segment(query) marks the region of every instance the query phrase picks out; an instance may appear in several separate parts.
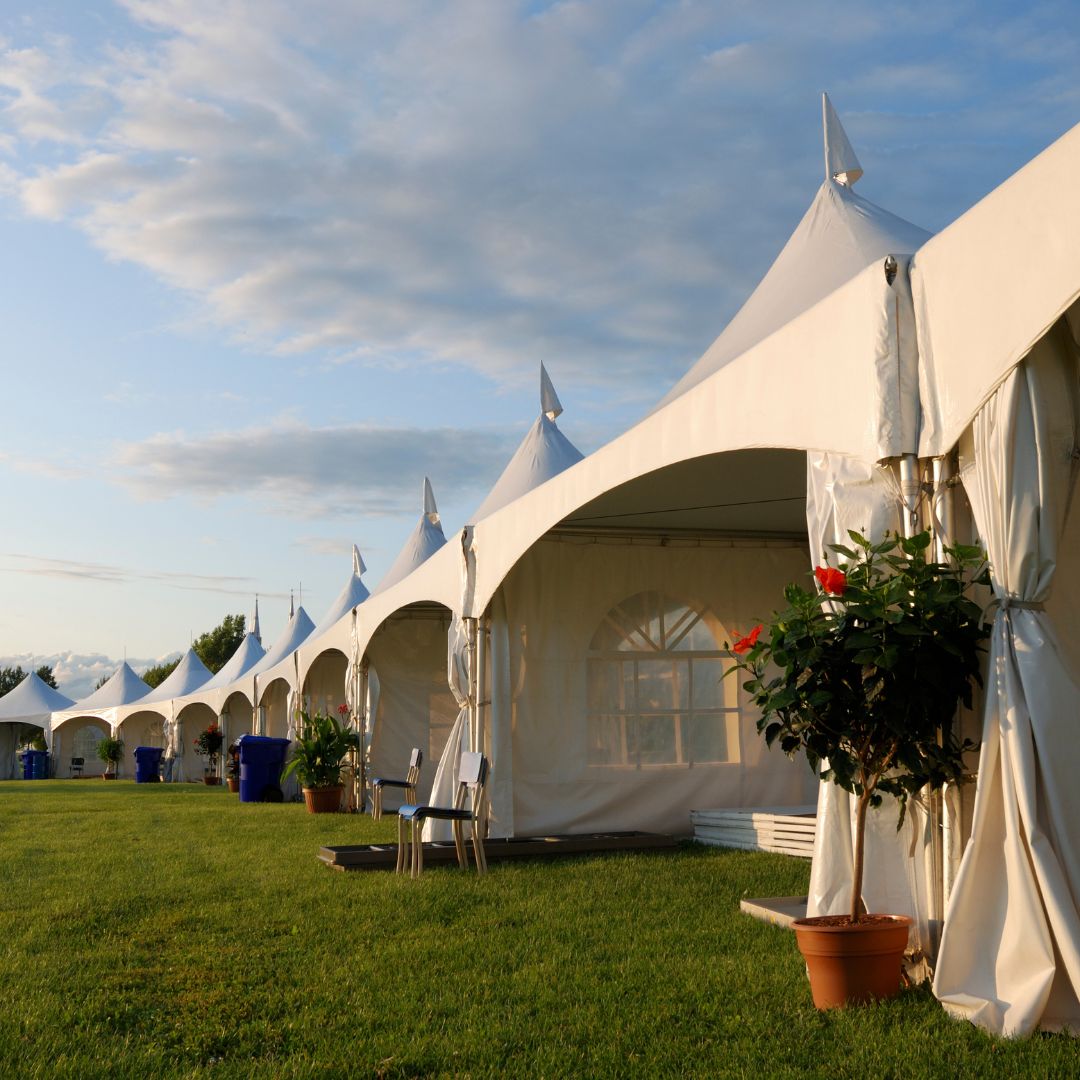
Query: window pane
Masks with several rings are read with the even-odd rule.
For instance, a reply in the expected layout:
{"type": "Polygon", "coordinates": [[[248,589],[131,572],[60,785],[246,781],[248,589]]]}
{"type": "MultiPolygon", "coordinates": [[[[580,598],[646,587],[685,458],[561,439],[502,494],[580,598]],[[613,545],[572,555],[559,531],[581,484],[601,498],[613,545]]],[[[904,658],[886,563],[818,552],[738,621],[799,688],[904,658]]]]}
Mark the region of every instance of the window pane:
{"type": "Polygon", "coordinates": [[[628,722],[625,718],[614,716],[590,716],[588,727],[588,763],[596,765],[621,765],[627,763],[625,729],[628,722]]]}
{"type": "Polygon", "coordinates": [[[736,673],[725,674],[733,669],[735,663],[729,658],[693,659],[694,684],[693,689],[693,705],[695,709],[737,708],[740,676],[736,673]]]}
{"type": "Polygon", "coordinates": [[[591,714],[610,713],[623,709],[620,684],[622,663],[618,660],[590,659],[587,665],[587,711],[591,714]]]}
{"type": "Polygon", "coordinates": [[[675,716],[641,716],[638,720],[638,752],[641,765],[668,764],[676,762],[675,743],[675,716]]]}
{"type": "Polygon", "coordinates": [[[730,714],[717,713],[715,714],[696,714],[688,723],[690,743],[689,751],[692,759],[695,763],[738,761],[737,744],[738,719],[730,714]]]}
{"type": "Polygon", "coordinates": [[[718,651],[719,645],[712,632],[702,618],[698,617],[693,623],[686,635],[680,639],[676,647],[679,651],[718,651]]]}
{"type": "Polygon", "coordinates": [[[637,711],[648,712],[685,708],[688,694],[688,674],[687,665],[670,659],[658,660],[639,660],[637,664],[637,711]]]}

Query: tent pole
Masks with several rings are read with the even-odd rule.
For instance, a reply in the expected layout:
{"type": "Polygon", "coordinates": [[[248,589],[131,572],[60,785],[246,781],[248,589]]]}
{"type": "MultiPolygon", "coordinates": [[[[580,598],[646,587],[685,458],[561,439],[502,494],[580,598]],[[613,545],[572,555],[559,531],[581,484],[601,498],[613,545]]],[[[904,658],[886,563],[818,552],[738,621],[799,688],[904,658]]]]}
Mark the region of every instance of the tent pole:
{"type": "Polygon", "coordinates": [[[355,775],[359,785],[356,797],[357,812],[363,813],[366,808],[366,752],[368,721],[369,664],[366,657],[361,661],[357,677],[357,700],[359,727],[358,769],[355,775]]]}
{"type": "Polygon", "coordinates": [[[918,528],[918,503],[920,491],[919,468],[918,457],[914,454],[903,454],[899,461],[901,491],[904,507],[903,534],[907,539],[917,534],[918,528]]]}
{"type": "Polygon", "coordinates": [[[487,639],[487,619],[483,618],[477,621],[477,674],[476,678],[477,688],[477,704],[476,708],[477,716],[477,743],[475,748],[483,752],[486,734],[485,725],[486,721],[485,706],[486,669],[488,660],[487,639]]]}
{"type": "Polygon", "coordinates": [[[470,748],[474,752],[479,750],[478,739],[478,703],[479,699],[477,671],[478,661],[478,622],[476,618],[466,618],[467,645],[469,661],[468,666],[468,693],[470,748]]]}

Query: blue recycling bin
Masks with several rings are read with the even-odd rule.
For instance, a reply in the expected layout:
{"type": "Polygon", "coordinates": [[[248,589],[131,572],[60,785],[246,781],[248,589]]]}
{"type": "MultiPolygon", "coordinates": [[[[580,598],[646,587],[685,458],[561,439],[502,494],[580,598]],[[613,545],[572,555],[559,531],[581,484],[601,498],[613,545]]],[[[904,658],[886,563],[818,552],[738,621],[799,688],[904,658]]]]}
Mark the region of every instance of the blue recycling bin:
{"type": "Polygon", "coordinates": [[[280,781],[290,739],[245,735],[239,739],[240,763],[240,775],[239,798],[241,802],[282,802],[283,796],[280,781]]]}
{"type": "Polygon", "coordinates": [[[160,761],[165,749],[158,747],[139,746],[134,749],[134,755],[136,767],[135,776],[135,783],[155,783],[160,781],[160,761]]]}
{"type": "Polygon", "coordinates": [[[35,780],[46,779],[48,775],[48,752],[30,749],[23,752],[22,758],[23,766],[23,780],[35,780]]]}

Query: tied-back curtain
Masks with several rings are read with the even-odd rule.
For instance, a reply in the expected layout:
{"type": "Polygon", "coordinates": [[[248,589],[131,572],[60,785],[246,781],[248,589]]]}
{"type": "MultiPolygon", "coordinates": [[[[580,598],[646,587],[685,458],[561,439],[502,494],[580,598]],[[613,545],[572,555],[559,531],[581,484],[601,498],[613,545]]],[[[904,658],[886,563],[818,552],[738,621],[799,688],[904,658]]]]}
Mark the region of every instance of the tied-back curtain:
{"type": "MultiPolygon", "coordinates": [[[[435,774],[429,802],[433,805],[451,806],[453,802],[458,782],[458,765],[461,752],[466,748],[469,737],[469,688],[470,684],[469,661],[469,641],[465,621],[455,612],[448,634],[448,650],[447,671],[448,683],[459,710],[435,774]]],[[[423,838],[425,842],[448,841],[453,838],[452,823],[428,818],[424,825],[423,838]]]]}
{"type": "Polygon", "coordinates": [[[972,829],[949,906],[934,990],[948,1011],[1001,1035],[1024,1035],[1038,1029],[1080,1028],[1080,689],[1073,676],[1077,658],[1053,624],[1075,619],[1075,597],[1054,596],[1062,585],[1072,591],[1077,546],[1076,479],[1078,348],[1066,320],[1057,323],[982,407],[962,445],[962,474],[979,533],[990,560],[994,601],[980,763],[972,829]]]}
{"type": "Polygon", "coordinates": [[[489,835],[499,838],[514,836],[513,769],[513,684],[509,626],[505,593],[499,588],[492,601],[491,608],[490,643],[486,664],[488,681],[489,721],[485,735],[485,748],[490,760],[489,789],[489,835]]]}
{"type": "MultiPolygon", "coordinates": [[[[881,807],[868,813],[866,825],[863,899],[868,911],[908,915],[914,920],[909,943],[909,974],[919,982],[930,974],[926,963],[934,957],[941,920],[940,884],[936,870],[936,841],[933,817],[918,799],[910,800],[903,830],[897,832],[898,808],[895,800],[886,796],[881,807]]],[[[847,530],[854,530],[875,542],[901,529],[901,492],[891,469],[837,454],[808,454],[807,521],[813,566],[839,563],[829,544],[851,545],[847,530]]],[[[808,916],[848,913],[854,867],[855,799],[832,782],[822,782],[818,794],[815,842],[808,899],[808,916]]]]}

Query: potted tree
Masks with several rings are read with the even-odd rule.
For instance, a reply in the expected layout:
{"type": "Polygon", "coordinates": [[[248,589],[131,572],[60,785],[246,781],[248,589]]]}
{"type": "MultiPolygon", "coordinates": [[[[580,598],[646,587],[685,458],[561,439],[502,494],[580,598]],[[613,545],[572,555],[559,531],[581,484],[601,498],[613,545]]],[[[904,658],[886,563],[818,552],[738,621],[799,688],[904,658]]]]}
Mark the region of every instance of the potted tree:
{"type": "Polygon", "coordinates": [[[231,743],[226,751],[226,782],[229,793],[239,793],[240,777],[240,749],[238,743],[231,743]]]}
{"type": "Polygon", "coordinates": [[[902,916],[866,913],[862,901],[866,814],[888,794],[898,801],[901,828],[909,796],[922,789],[938,790],[947,782],[962,782],[965,772],[964,754],[976,745],[957,736],[955,721],[959,704],[970,707],[973,685],[980,683],[979,657],[986,630],[980,608],[967,594],[975,569],[985,564],[979,549],[961,546],[948,549],[948,564],[928,560],[929,533],[910,538],[889,535],[877,545],[850,531],[852,547],[833,545],[846,568],[817,567],[815,575],[819,588],[786,587],[787,608],[733,644],[738,667],[750,676],[743,685],[761,711],[756,725],[770,747],[776,744],[790,756],[801,750],[814,770],[856,797],[854,868],[849,913],[795,921],[796,935],[808,968],[815,1003],[820,1009],[897,994],[902,960],[911,920],[902,916]]]}
{"type": "Polygon", "coordinates": [[[302,711],[300,715],[300,732],[294,744],[293,756],[284,770],[283,779],[295,773],[301,785],[309,813],[337,812],[340,807],[343,789],[341,773],[349,754],[359,746],[359,736],[336,717],[318,712],[312,718],[302,711]]]}
{"type": "Polygon", "coordinates": [[[109,736],[100,739],[96,748],[98,758],[107,766],[102,778],[108,780],[117,779],[118,766],[122,759],[124,750],[123,740],[109,736]]]}
{"type": "Polygon", "coordinates": [[[195,750],[197,754],[207,758],[207,765],[204,771],[204,783],[208,785],[221,785],[221,778],[218,774],[218,762],[223,740],[223,735],[215,719],[194,739],[195,750]]]}

